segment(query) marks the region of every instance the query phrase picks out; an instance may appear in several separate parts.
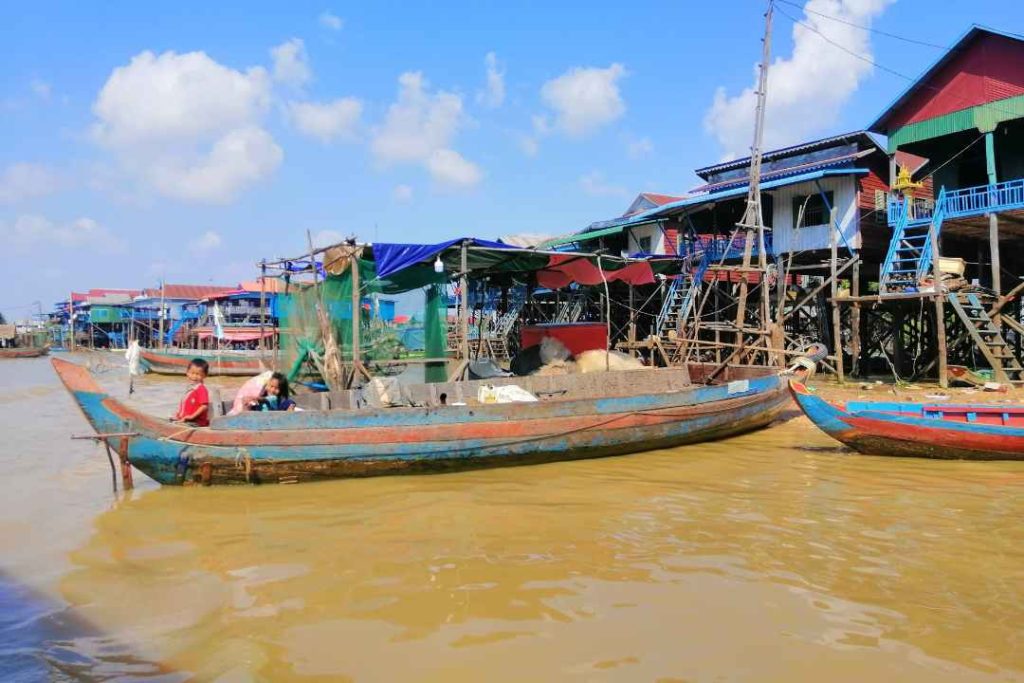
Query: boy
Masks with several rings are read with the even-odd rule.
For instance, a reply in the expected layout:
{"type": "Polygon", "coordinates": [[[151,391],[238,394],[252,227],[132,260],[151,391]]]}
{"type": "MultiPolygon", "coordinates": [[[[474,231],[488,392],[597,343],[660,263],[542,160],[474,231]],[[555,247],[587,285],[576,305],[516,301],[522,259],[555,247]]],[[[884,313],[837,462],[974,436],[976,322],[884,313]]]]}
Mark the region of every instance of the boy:
{"type": "Polygon", "coordinates": [[[190,385],[172,421],[185,423],[198,427],[209,427],[209,394],[203,382],[208,373],[208,363],[204,359],[196,358],[190,362],[186,372],[186,377],[189,381],[190,385]]]}

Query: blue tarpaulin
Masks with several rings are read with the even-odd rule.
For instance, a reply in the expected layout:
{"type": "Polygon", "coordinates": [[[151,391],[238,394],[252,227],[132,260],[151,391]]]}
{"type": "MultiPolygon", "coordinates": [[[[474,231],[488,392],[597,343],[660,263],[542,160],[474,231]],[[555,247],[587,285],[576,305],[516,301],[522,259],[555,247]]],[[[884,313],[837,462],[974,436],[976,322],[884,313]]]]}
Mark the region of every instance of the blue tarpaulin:
{"type": "Polygon", "coordinates": [[[502,243],[470,238],[457,238],[444,242],[430,245],[393,243],[374,243],[372,247],[377,277],[383,279],[417,264],[431,261],[439,254],[467,240],[471,246],[477,246],[495,249],[520,249],[502,243]]]}

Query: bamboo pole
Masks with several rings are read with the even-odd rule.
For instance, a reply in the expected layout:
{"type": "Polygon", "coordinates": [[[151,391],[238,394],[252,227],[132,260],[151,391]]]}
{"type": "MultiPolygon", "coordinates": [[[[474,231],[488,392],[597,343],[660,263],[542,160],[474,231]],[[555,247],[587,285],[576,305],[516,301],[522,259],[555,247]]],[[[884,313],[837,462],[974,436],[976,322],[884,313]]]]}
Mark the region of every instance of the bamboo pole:
{"type": "Polygon", "coordinates": [[[165,280],[161,279],[161,293],[159,319],[159,339],[158,348],[163,349],[165,346],[165,339],[164,335],[166,311],[165,310],[165,280]]]}
{"type": "Polygon", "coordinates": [[[259,348],[262,355],[265,350],[265,341],[264,336],[265,332],[266,312],[266,287],[265,285],[266,271],[265,259],[261,264],[260,293],[260,329],[259,348]]]}

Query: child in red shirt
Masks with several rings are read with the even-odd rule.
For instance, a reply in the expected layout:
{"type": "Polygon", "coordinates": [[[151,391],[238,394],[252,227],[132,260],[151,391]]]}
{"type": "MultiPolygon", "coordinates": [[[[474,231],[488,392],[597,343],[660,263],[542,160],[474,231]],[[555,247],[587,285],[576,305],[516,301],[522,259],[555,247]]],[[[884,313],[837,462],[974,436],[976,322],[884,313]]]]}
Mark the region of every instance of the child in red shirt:
{"type": "Polygon", "coordinates": [[[182,422],[199,427],[209,427],[209,394],[203,382],[208,374],[208,363],[200,358],[195,358],[190,363],[186,372],[186,377],[191,384],[187,392],[181,401],[177,412],[172,420],[176,422],[182,422]]]}

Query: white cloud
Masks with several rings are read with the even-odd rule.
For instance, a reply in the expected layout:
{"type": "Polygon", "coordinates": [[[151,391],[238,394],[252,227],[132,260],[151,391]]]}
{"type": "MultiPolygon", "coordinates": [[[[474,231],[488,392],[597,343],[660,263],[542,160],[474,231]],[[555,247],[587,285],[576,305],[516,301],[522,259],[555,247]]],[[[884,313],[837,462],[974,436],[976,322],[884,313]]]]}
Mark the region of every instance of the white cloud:
{"type": "Polygon", "coordinates": [[[627,190],[623,187],[609,183],[601,172],[595,170],[581,177],[578,182],[581,189],[588,195],[600,197],[614,197],[626,195],[627,190]]]}
{"type": "Polygon", "coordinates": [[[649,138],[646,137],[630,141],[627,145],[627,152],[630,159],[637,160],[648,157],[653,151],[653,144],[649,138]]]}
{"type": "Polygon", "coordinates": [[[496,108],[501,106],[505,98],[505,94],[504,69],[499,69],[495,52],[490,52],[485,56],[486,76],[486,88],[477,94],[477,102],[491,108],[496,108]]]}
{"type": "MultiPolygon", "coordinates": [[[[798,143],[835,125],[843,106],[872,71],[870,64],[830,44],[820,35],[803,25],[793,24],[793,53],[787,57],[776,57],[769,70],[767,105],[765,116],[764,144],[767,149],[798,143]]],[[[804,22],[839,45],[870,60],[872,56],[869,32],[857,26],[869,27],[873,21],[893,0],[809,0],[805,5],[804,22]],[[834,21],[821,15],[839,18],[845,23],[834,21]]],[[[704,126],[720,143],[727,159],[748,155],[753,135],[757,67],[753,85],[731,98],[722,87],[716,91],[713,103],[705,115],[704,126]]]]}
{"type": "Polygon", "coordinates": [[[238,193],[273,173],[284,156],[282,150],[260,124],[270,102],[270,79],[265,69],[256,66],[243,72],[221,65],[202,52],[179,54],[170,51],[160,55],[147,51],[133,57],[128,65],[114,69],[92,107],[97,120],[93,127],[94,139],[116,155],[126,173],[138,179],[145,186],[171,197],[194,202],[230,202],[238,193]]]}
{"type": "Polygon", "coordinates": [[[392,197],[394,201],[401,203],[406,203],[412,200],[414,192],[412,186],[401,184],[394,187],[392,191],[392,197]]]}
{"type": "Polygon", "coordinates": [[[152,182],[163,195],[188,201],[217,203],[232,200],[241,188],[254,184],[277,168],[283,158],[283,152],[266,130],[253,126],[230,131],[215,143],[208,155],[191,163],[173,163],[152,169],[152,182]]]}
{"type": "Polygon", "coordinates": [[[351,140],[356,139],[356,131],[363,109],[363,103],[355,98],[342,98],[323,103],[307,102],[289,102],[287,109],[289,117],[299,131],[309,136],[316,138],[325,144],[338,139],[351,140]]]}
{"type": "Polygon", "coordinates": [[[103,253],[119,253],[125,251],[125,244],[105,227],[91,218],[83,217],[67,223],[59,224],[41,215],[20,215],[11,223],[0,219],[0,241],[6,244],[11,244],[15,249],[26,250],[37,248],[61,248],[93,251],[103,253]]]}
{"type": "Polygon", "coordinates": [[[438,149],[433,151],[427,163],[428,168],[434,179],[444,185],[452,187],[472,187],[479,183],[482,178],[482,172],[477,165],[467,160],[459,153],[450,149],[438,149]]]}
{"type": "Polygon", "coordinates": [[[189,243],[189,249],[195,256],[204,256],[218,249],[222,246],[223,241],[219,233],[211,230],[205,232],[200,236],[189,243]]]}
{"type": "Polygon", "coordinates": [[[29,85],[33,93],[40,99],[46,101],[50,99],[52,93],[52,89],[50,84],[40,79],[32,79],[29,85]]]}
{"type": "Polygon", "coordinates": [[[321,27],[335,31],[341,30],[343,26],[343,20],[339,17],[328,11],[325,11],[319,15],[318,21],[321,27]]]}
{"type": "Polygon", "coordinates": [[[575,67],[560,76],[545,83],[541,89],[542,100],[556,113],[556,126],[572,137],[583,137],[621,117],[625,111],[625,105],[619,92],[618,81],[627,74],[623,65],[615,63],[607,68],[575,67]]]}
{"type": "Polygon", "coordinates": [[[312,78],[312,73],[308,64],[308,60],[303,39],[293,38],[277,46],[273,47],[270,51],[273,62],[273,76],[274,80],[295,88],[300,88],[309,82],[312,78]]]}
{"type": "Polygon", "coordinates": [[[47,195],[56,191],[58,184],[56,175],[44,165],[31,163],[14,163],[6,167],[0,175],[0,204],[14,204],[24,200],[47,195]]]}
{"type": "Polygon", "coordinates": [[[464,187],[476,184],[482,177],[482,171],[472,162],[465,159],[450,147],[457,133],[466,123],[461,96],[444,91],[428,92],[429,85],[420,72],[407,72],[400,75],[398,100],[389,107],[384,123],[375,129],[370,149],[377,161],[385,166],[395,164],[415,164],[426,168],[436,181],[444,185],[464,187]]]}

